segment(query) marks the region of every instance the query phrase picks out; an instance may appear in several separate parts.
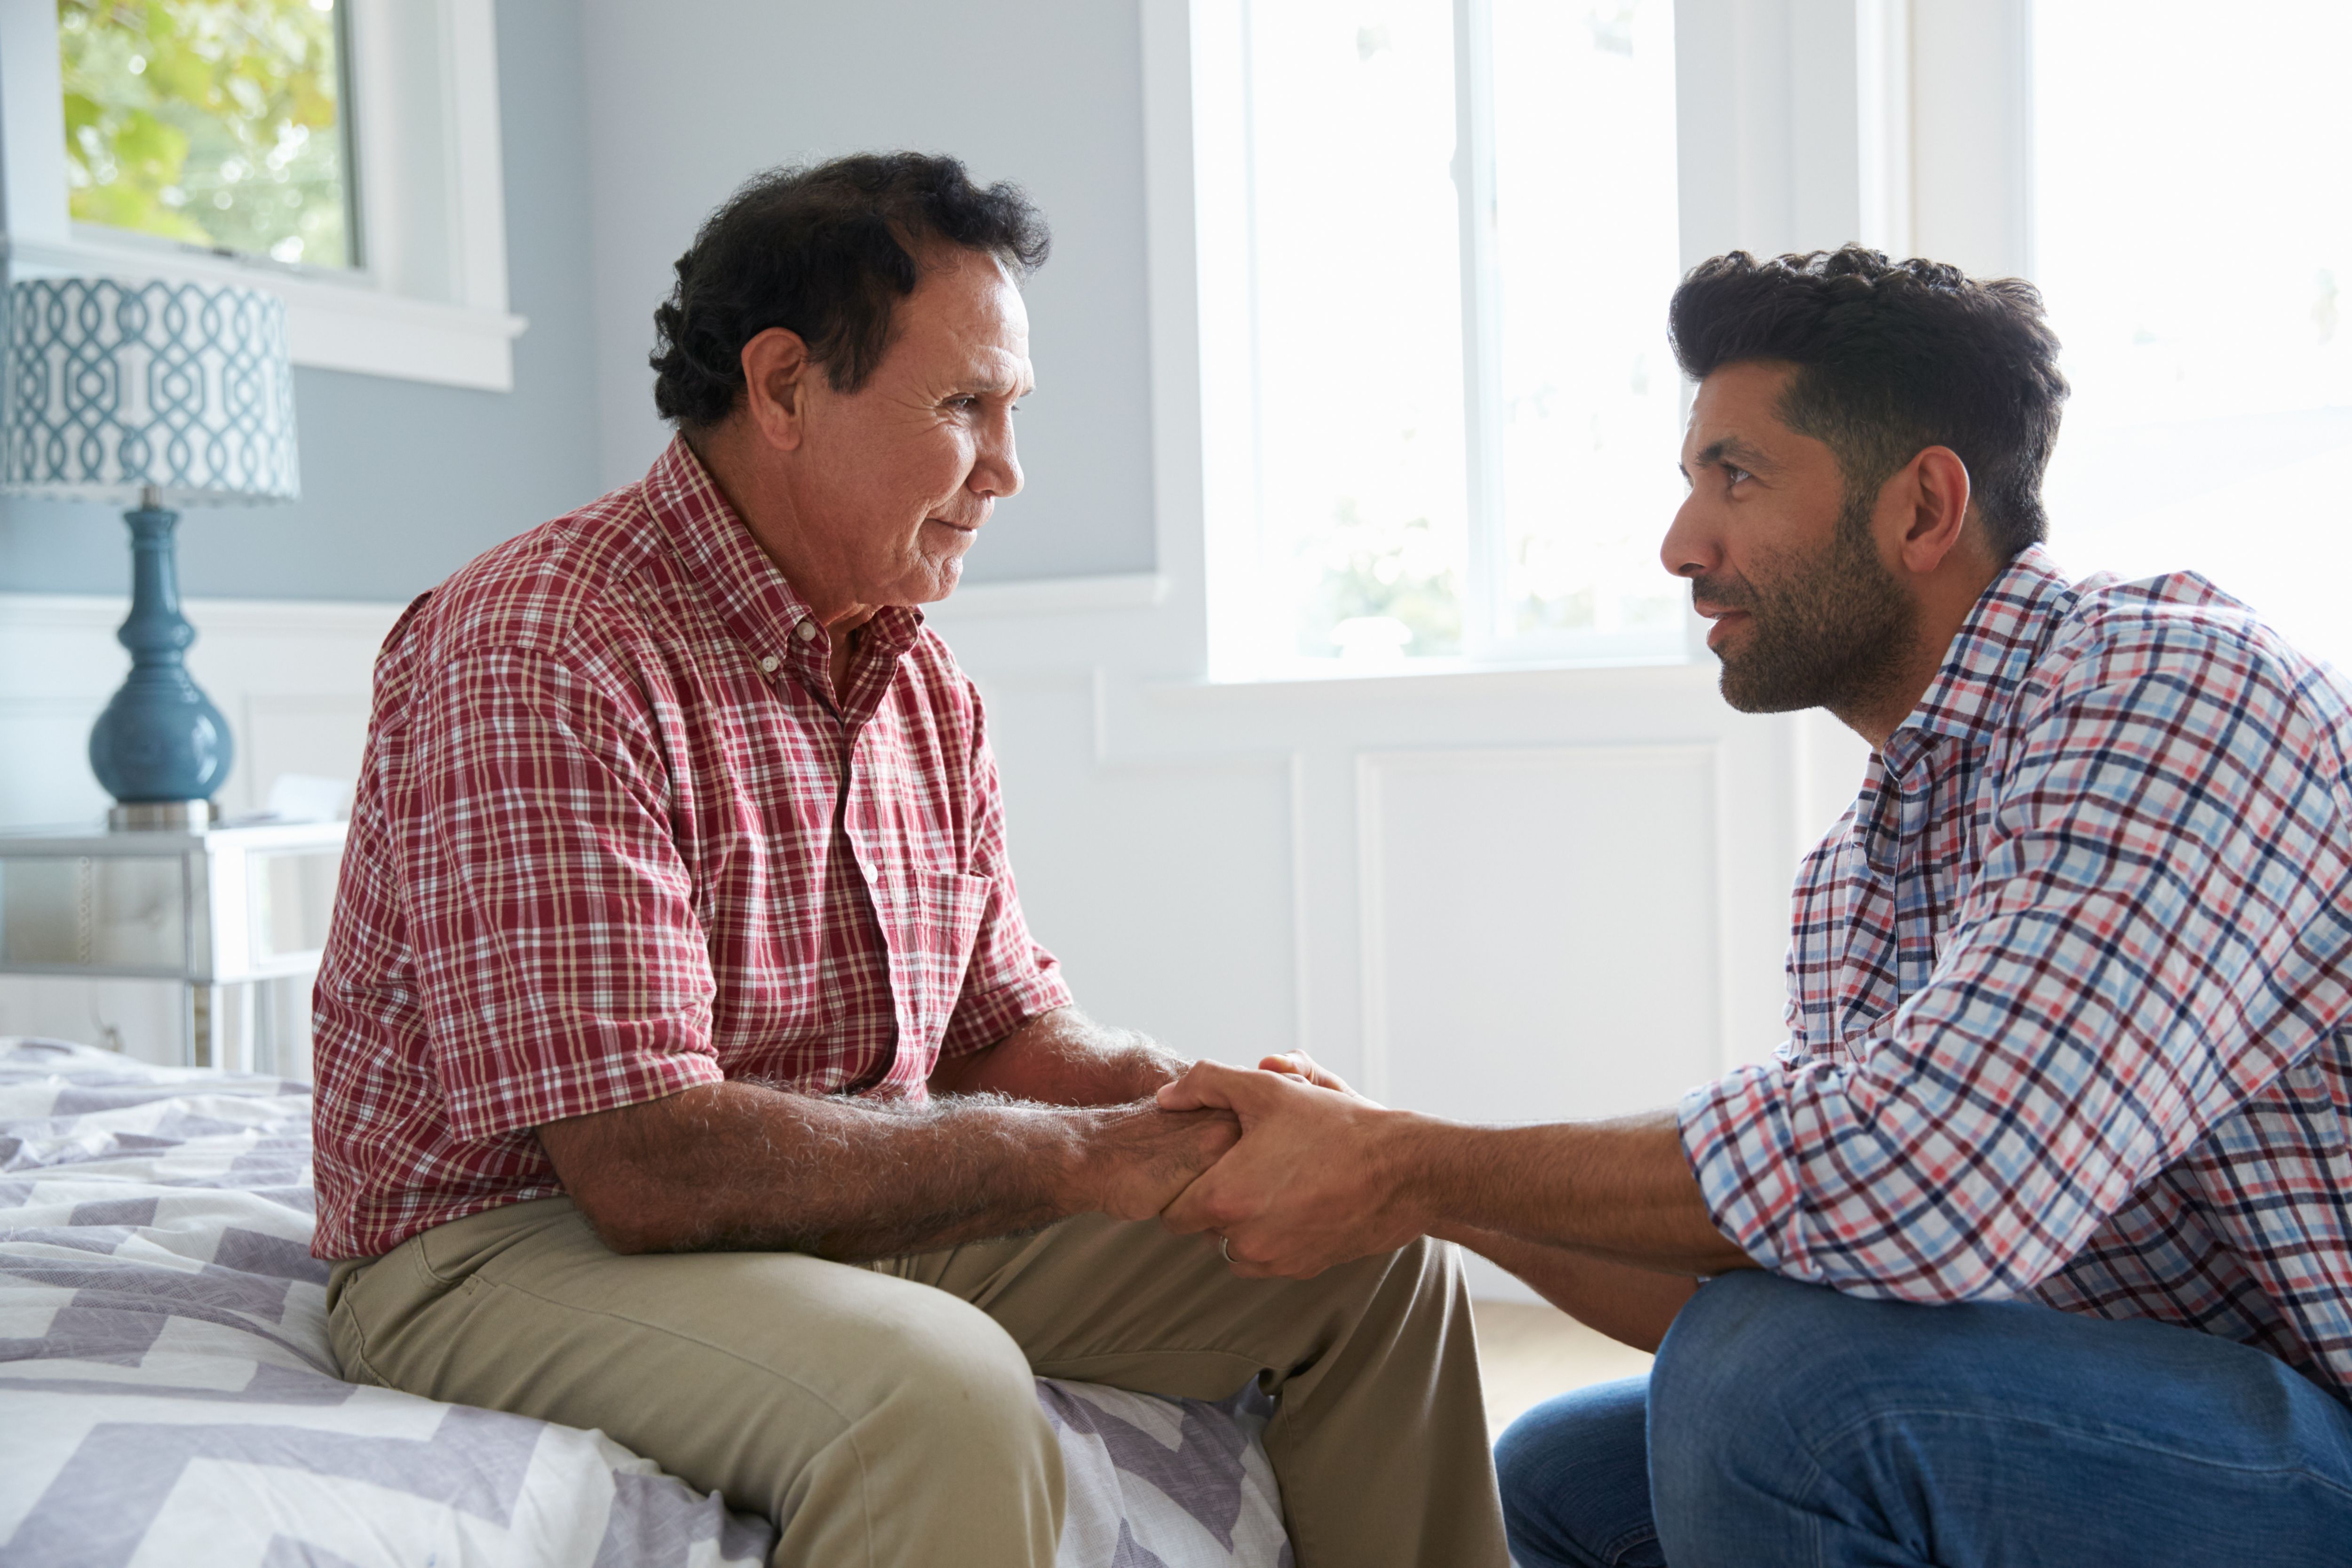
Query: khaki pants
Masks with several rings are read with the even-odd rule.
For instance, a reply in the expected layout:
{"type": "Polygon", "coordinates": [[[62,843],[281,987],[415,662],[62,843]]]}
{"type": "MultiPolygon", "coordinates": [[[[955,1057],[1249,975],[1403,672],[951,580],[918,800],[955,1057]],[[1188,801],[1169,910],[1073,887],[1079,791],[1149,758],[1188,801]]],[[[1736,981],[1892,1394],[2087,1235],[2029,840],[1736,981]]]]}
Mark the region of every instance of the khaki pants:
{"type": "Polygon", "coordinates": [[[1050,1568],[1064,1510],[1060,1454],[1034,1396],[1033,1373],[1191,1398],[1224,1399],[1256,1377],[1278,1402],[1265,1437],[1299,1568],[1501,1568],[1507,1560],[1466,1294],[1452,1248],[1428,1240],[1300,1282],[1234,1279],[1210,1240],[1089,1215],[1033,1235],[853,1267],[797,1254],[751,1252],[619,1256],[604,1248],[568,1198],[513,1204],[428,1230],[375,1261],[337,1264],[330,1292],[332,1343],[349,1377],[604,1432],[692,1484],[780,1523],[775,1564],[1050,1568]]]}

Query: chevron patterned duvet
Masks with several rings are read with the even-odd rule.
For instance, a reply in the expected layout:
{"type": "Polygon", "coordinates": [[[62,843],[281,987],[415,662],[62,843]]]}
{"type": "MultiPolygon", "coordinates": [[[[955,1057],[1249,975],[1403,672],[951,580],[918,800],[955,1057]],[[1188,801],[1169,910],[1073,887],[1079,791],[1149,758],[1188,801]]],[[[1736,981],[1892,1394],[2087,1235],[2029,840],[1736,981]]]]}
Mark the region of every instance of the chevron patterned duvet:
{"type": "MultiPolygon", "coordinates": [[[[310,1258],[309,1086],[273,1079],[148,1066],[88,1046],[0,1040],[0,1565],[331,1568],[760,1563],[773,1537],[767,1521],[734,1512],[597,1434],[350,1384],[336,1375],[324,1322],[324,1266],[310,1258]]],[[[1058,1563],[1122,1568],[1288,1564],[1275,1485],[1250,1411],[1040,1379],[1039,1398],[1062,1443],[1071,1503],[1058,1563]]]]}

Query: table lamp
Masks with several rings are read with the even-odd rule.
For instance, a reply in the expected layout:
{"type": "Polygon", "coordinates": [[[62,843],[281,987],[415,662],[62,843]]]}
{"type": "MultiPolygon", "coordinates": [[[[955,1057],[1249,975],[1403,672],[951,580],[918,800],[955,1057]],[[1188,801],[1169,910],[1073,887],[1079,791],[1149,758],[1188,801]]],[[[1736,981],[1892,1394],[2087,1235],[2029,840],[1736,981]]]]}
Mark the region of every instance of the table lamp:
{"type": "Polygon", "coordinates": [[[299,495],[291,377],[283,301],[257,288],[64,277],[17,281],[10,285],[5,457],[0,459],[0,488],[26,496],[130,504],[133,603],[117,637],[132,655],[131,672],[94,726],[88,754],[95,775],[117,802],[108,820],[114,830],[201,829],[212,819],[211,798],[230,771],[236,750],[226,721],[188,674],[183,659],[196,632],[181,612],[173,542],[178,506],[290,500],[299,495]]]}

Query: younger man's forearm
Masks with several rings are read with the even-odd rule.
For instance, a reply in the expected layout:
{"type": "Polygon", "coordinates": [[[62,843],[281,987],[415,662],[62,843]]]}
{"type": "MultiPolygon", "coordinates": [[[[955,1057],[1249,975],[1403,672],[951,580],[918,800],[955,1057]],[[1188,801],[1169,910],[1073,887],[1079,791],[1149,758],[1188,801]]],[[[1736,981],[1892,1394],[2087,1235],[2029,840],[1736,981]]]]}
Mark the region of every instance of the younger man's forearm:
{"type": "Polygon", "coordinates": [[[1682,1149],[1675,1115],[1664,1112],[1603,1122],[1563,1123],[1512,1127],[1480,1127],[1407,1115],[1389,1134],[1391,1181],[1423,1205],[1433,1234],[1466,1227],[1547,1248],[1560,1248],[1643,1270],[1696,1276],[1755,1266],[1713,1223],[1682,1149]]]}
{"type": "Polygon", "coordinates": [[[1431,1232],[1440,1239],[1452,1241],[1496,1263],[1531,1287],[1551,1305],[1591,1328],[1616,1341],[1644,1352],[1654,1352],[1677,1312],[1698,1286],[1694,1276],[1653,1271],[1464,1225],[1449,1225],[1431,1232]]]}

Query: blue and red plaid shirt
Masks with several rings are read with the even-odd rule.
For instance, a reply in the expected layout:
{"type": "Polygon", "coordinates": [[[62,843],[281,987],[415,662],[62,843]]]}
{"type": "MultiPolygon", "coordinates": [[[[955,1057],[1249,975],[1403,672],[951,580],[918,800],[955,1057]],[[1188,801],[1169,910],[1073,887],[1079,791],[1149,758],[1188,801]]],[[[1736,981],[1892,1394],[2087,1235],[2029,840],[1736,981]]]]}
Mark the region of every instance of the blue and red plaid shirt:
{"type": "Polygon", "coordinates": [[[2268,1351],[2342,1395],[2352,1388],[2352,700],[2342,676],[2297,653],[2241,605],[2195,576],[2069,584],[2037,549],[2008,567],[1980,598],[1921,703],[1869,765],[1858,801],[1806,862],[1796,887],[1788,1040],[1776,1064],[1742,1069],[1685,1098],[1682,1138],[1717,1225],[1768,1270],[1860,1295],[1937,1302],[2021,1297],[2086,1314],[2169,1321],[2268,1351]]]}

